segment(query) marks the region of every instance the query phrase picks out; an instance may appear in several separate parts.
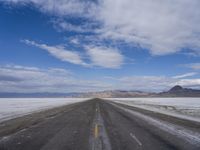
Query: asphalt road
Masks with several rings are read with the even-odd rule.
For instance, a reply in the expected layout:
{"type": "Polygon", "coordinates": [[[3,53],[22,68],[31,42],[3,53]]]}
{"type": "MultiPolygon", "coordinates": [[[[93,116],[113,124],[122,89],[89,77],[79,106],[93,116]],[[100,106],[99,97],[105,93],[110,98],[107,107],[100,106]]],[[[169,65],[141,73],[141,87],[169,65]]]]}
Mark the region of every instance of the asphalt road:
{"type": "Polygon", "coordinates": [[[0,126],[0,150],[143,150],[173,150],[177,149],[184,150],[200,150],[200,124],[197,122],[193,122],[176,118],[161,114],[132,107],[103,100],[96,99],[57,108],[46,111],[29,115],[1,123],[0,126]]]}

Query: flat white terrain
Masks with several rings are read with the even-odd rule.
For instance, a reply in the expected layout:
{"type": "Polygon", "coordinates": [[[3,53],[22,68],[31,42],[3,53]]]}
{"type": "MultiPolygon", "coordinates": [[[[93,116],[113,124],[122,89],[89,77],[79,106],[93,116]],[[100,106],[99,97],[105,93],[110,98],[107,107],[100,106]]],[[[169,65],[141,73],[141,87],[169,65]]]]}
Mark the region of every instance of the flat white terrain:
{"type": "MultiPolygon", "coordinates": [[[[110,100],[120,103],[126,104],[132,106],[141,108],[166,114],[186,119],[200,121],[200,98],[107,98],[110,100]]],[[[88,98],[0,98],[0,122],[21,116],[35,112],[48,109],[51,108],[60,106],[74,103],[90,99],[88,98]]]]}
{"type": "Polygon", "coordinates": [[[157,112],[166,114],[177,117],[191,120],[200,121],[200,98],[109,98],[109,99],[119,103],[121,103],[132,106],[157,112]]]}
{"type": "Polygon", "coordinates": [[[87,98],[47,98],[0,98],[0,122],[10,119],[25,115],[30,113],[47,109],[60,106],[74,103],[82,101],[89,99],[87,98]]]}

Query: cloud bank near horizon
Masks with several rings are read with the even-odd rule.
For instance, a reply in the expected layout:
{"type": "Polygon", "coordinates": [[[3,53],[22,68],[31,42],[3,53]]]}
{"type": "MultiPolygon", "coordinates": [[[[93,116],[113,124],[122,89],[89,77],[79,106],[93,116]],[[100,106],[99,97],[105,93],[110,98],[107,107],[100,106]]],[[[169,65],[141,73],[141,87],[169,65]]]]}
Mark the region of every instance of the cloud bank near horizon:
{"type": "Polygon", "coordinates": [[[200,79],[191,79],[185,77],[195,75],[191,73],[180,75],[174,77],[158,76],[125,76],[118,78],[109,77],[109,81],[102,81],[104,77],[99,77],[99,80],[91,79],[86,80],[82,78],[79,78],[70,71],[62,68],[51,68],[45,69],[27,66],[13,65],[5,65],[0,67],[0,92],[23,92],[27,93],[36,92],[55,92],[60,93],[65,92],[63,93],[70,92],[89,92],[93,91],[116,90],[133,90],[148,91],[152,92],[166,90],[176,85],[180,85],[185,87],[189,87],[196,88],[200,87],[200,79]],[[110,82],[114,80],[114,83],[110,82]]]}

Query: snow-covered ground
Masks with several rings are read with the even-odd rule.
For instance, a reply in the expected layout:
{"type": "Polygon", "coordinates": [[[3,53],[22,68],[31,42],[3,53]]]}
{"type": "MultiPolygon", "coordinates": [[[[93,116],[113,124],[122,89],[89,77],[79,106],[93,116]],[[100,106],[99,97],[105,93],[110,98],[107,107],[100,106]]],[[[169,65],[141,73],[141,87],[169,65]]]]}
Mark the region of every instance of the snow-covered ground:
{"type": "Polygon", "coordinates": [[[89,98],[0,98],[0,122],[17,117],[25,115],[30,113],[47,109],[59,106],[70,104],[86,100],[89,98]]]}
{"type": "Polygon", "coordinates": [[[200,98],[112,98],[109,100],[112,100],[116,102],[134,106],[137,107],[162,113],[174,116],[181,118],[192,120],[200,121],[200,98]]]}
{"type": "Polygon", "coordinates": [[[116,107],[125,111],[128,113],[132,114],[132,115],[145,121],[146,121],[146,124],[154,126],[157,129],[159,129],[167,132],[178,137],[184,141],[189,142],[189,143],[194,144],[198,147],[200,146],[200,133],[187,129],[186,128],[179,125],[176,125],[169,122],[157,119],[143,114],[139,112],[122,107],[115,104],[111,104],[114,105],[116,107]]]}
{"type": "MultiPolygon", "coordinates": [[[[109,99],[119,103],[123,103],[129,105],[133,105],[133,106],[155,111],[159,112],[182,118],[196,120],[196,121],[200,121],[200,98],[111,98],[109,99]]],[[[87,98],[0,98],[0,122],[13,118],[25,115],[30,113],[47,109],[59,106],[65,105],[82,101],[87,100],[89,99],[87,98]]]]}

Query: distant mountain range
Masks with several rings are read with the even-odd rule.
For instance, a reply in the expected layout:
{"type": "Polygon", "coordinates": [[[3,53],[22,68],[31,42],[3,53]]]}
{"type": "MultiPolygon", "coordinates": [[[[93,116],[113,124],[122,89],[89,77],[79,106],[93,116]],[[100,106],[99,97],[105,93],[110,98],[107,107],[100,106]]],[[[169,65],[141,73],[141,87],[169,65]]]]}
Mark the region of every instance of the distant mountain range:
{"type": "Polygon", "coordinates": [[[92,92],[84,93],[80,94],[80,97],[93,97],[108,98],[119,98],[122,97],[120,98],[124,97],[122,98],[135,97],[146,97],[152,94],[150,93],[139,91],[127,91],[117,90],[113,90],[111,91],[106,91],[96,92],[92,92]]]}
{"type": "Polygon", "coordinates": [[[138,91],[126,91],[115,90],[111,91],[107,91],[95,92],[75,93],[1,93],[0,91],[0,97],[3,98],[8,98],[6,97],[13,98],[31,98],[31,97],[36,98],[43,98],[48,97],[53,98],[60,97],[64,97],[85,98],[92,98],[96,97],[103,98],[123,97],[146,97],[151,94],[150,93],[138,91]]]}
{"type": "Polygon", "coordinates": [[[141,97],[200,97],[200,90],[185,88],[182,87],[178,85],[176,85],[168,91],[164,92],[156,93],[145,92],[139,91],[130,91],[114,90],[108,91],[94,92],[76,93],[6,93],[0,92],[0,97],[3,98],[46,98],[66,97],[85,98],[92,98],[96,97],[103,98],[122,98],[141,97]]]}

